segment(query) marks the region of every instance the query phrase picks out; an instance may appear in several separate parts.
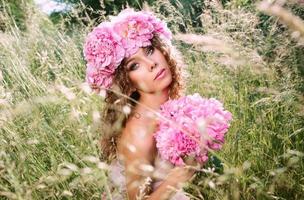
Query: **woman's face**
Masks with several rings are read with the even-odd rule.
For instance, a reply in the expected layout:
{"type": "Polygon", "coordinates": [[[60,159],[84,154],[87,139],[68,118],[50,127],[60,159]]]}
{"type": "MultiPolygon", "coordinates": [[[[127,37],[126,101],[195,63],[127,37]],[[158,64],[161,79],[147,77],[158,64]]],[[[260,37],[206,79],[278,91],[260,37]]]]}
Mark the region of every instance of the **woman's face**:
{"type": "Polygon", "coordinates": [[[170,70],[169,65],[161,51],[156,48],[152,46],[146,46],[148,47],[139,48],[137,52],[127,59],[125,66],[127,70],[130,79],[134,86],[141,95],[144,93],[150,93],[161,92],[169,86],[172,81],[172,75],[170,70]]]}

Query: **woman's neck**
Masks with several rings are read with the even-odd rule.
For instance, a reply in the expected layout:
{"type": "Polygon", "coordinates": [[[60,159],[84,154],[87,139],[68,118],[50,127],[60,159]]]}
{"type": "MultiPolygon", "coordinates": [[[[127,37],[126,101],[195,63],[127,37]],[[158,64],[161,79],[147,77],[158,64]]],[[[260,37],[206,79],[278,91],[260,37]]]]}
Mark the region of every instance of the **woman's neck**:
{"type": "Polygon", "coordinates": [[[167,89],[163,90],[163,91],[155,93],[146,93],[141,95],[139,101],[140,104],[138,105],[136,110],[141,111],[148,111],[151,109],[157,111],[163,103],[165,103],[169,98],[169,90],[167,89]]]}

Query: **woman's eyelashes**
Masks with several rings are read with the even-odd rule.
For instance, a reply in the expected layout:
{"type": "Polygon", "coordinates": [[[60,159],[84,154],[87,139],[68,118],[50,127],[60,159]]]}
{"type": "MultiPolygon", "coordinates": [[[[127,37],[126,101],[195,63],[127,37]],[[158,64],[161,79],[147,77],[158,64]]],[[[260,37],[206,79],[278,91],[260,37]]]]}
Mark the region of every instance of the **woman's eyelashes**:
{"type": "Polygon", "coordinates": [[[129,72],[130,71],[136,70],[139,66],[139,64],[137,63],[133,63],[129,66],[128,70],[129,68],[129,72]]]}
{"type": "Polygon", "coordinates": [[[151,44],[151,46],[148,46],[145,50],[147,55],[149,55],[153,54],[154,50],[154,48],[151,44]]]}
{"type": "MultiPolygon", "coordinates": [[[[146,46],[145,51],[146,55],[149,56],[153,54],[154,52],[154,48],[152,45],[147,47],[146,46]]],[[[130,72],[131,71],[136,70],[139,66],[139,64],[134,62],[135,63],[130,64],[128,68],[130,72]]]]}

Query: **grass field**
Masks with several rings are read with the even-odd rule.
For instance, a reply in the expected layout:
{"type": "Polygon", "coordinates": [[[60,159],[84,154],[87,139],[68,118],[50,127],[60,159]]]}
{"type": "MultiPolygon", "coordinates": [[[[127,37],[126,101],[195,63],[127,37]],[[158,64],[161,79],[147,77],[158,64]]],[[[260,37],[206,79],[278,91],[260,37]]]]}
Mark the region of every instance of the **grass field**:
{"type": "MultiPolygon", "coordinates": [[[[193,199],[247,199],[299,199],[304,199],[304,100],[303,95],[304,47],[304,22],[285,6],[277,4],[269,5],[265,2],[251,11],[231,6],[223,9],[218,3],[210,4],[209,9],[200,16],[204,25],[203,34],[197,35],[176,35],[173,42],[182,53],[188,71],[190,75],[187,81],[187,94],[199,93],[206,97],[214,97],[222,101],[227,109],[233,113],[233,120],[223,150],[216,156],[221,159],[224,169],[215,171],[208,170],[198,173],[195,179],[184,189],[191,194],[193,199]],[[259,17],[262,12],[272,16],[263,22],[269,25],[267,29],[263,29],[259,17]]],[[[80,24],[69,31],[59,24],[55,25],[35,8],[27,6],[28,18],[25,31],[19,30],[7,11],[1,13],[1,18],[5,23],[6,31],[0,32],[0,181],[0,199],[100,199],[102,191],[108,191],[106,164],[99,159],[101,153],[97,143],[104,130],[100,123],[100,112],[103,106],[103,97],[92,93],[84,82],[85,64],[82,53],[83,40],[91,27],[80,24]]],[[[188,34],[193,30],[189,27],[188,34]]]]}

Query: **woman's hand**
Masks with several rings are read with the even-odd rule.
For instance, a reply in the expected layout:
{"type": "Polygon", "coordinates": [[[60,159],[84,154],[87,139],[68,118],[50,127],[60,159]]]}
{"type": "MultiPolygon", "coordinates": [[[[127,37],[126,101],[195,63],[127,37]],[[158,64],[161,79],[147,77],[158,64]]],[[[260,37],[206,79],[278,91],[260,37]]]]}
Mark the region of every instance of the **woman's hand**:
{"type": "Polygon", "coordinates": [[[201,165],[192,157],[189,156],[185,158],[184,161],[187,164],[184,166],[177,166],[172,169],[168,175],[167,180],[172,183],[184,183],[190,180],[193,176],[197,170],[197,169],[201,167],[201,165]]]}
{"type": "Polygon", "coordinates": [[[191,179],[195,172],[195,170],[188,168],[190,167],[184,166],[176,166],[170,171],[167,177],[167,181],[171,183],[173,185],[178,185],[178,183],[184,183],[191,179]]]}
{"type": "Polygon", "coordinates": [[[202,166],[202,164],[201,164],[195,160],[195,157],[191,156],[186,156],[188,157],[184,157],[184,159],[183,159],[187,166],[187,167],[191,168],[196,171],[197,170],[199,170],[202,166]]]}

